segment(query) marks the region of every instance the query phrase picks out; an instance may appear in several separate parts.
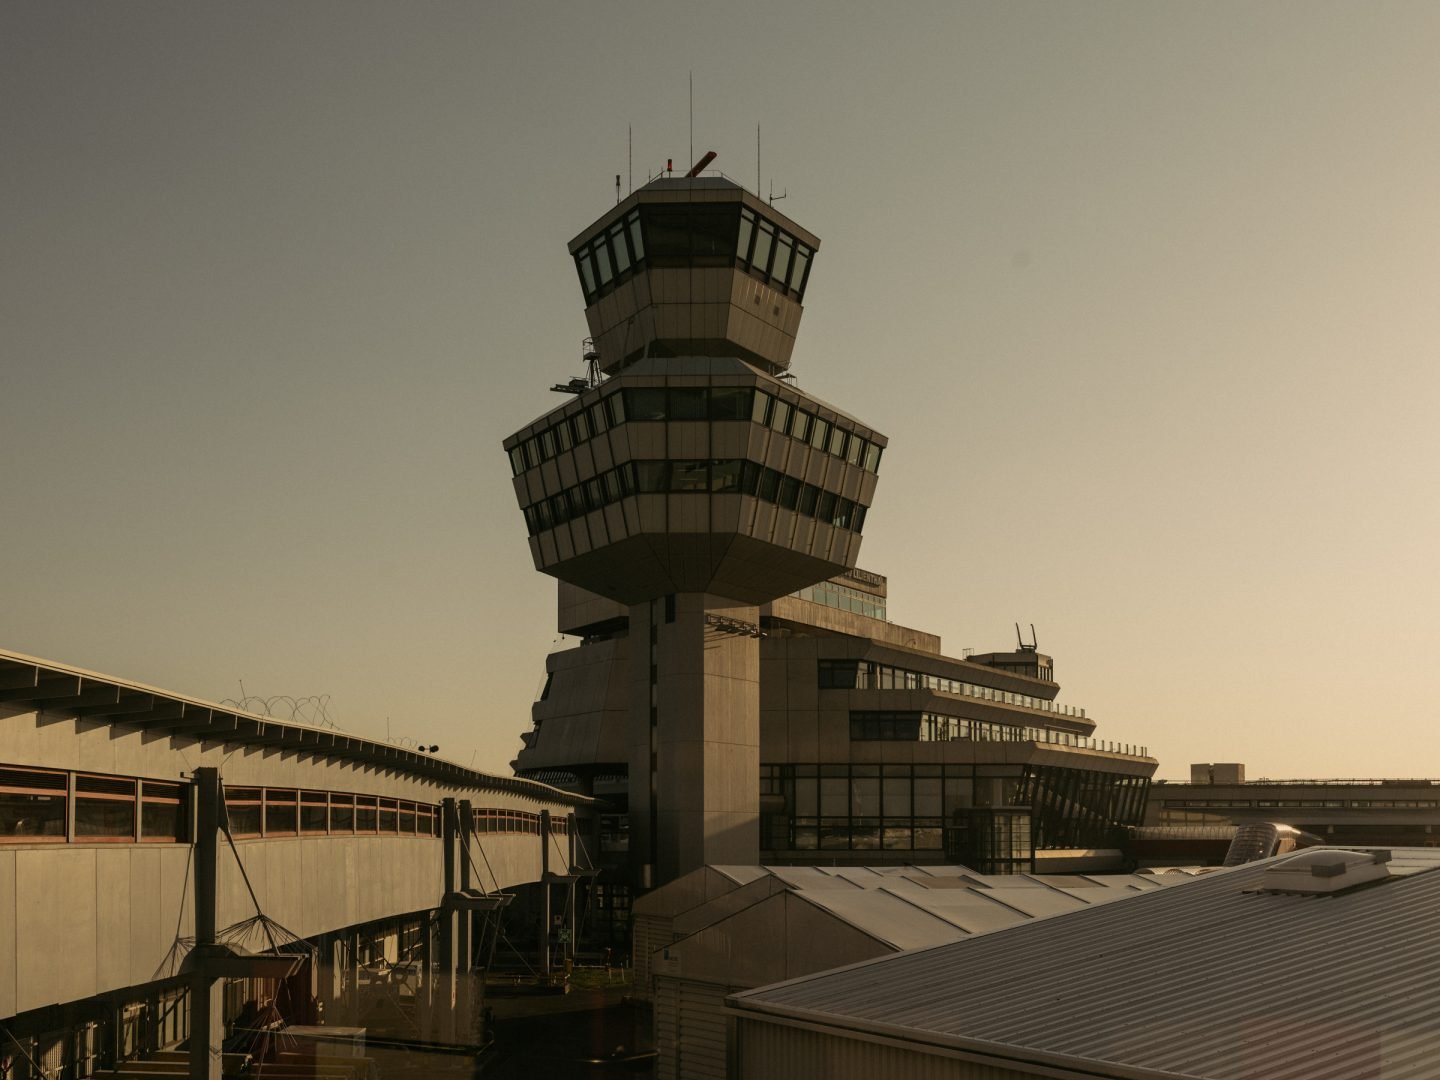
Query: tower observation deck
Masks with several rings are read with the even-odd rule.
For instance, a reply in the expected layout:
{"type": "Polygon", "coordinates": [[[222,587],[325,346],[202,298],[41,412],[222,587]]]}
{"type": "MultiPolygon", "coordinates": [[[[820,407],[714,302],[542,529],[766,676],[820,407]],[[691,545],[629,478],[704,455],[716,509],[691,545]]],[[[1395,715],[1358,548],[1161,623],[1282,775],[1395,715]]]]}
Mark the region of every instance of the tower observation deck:
{"type": "Polygon", "coordinates": [[[635,884],[653,886],[705,863],[754,864],[759,853],[759,606],[854,568],[886,438],[857,419],[801,392],[785,379],[819,239],[727,179],[686,177],[654,180],[609,210],[570,242],[603,379],[505,440],[535,566],[543,572],[628,607],[633,656],[627,732],[630,785],[630,852],[635,884]]]}

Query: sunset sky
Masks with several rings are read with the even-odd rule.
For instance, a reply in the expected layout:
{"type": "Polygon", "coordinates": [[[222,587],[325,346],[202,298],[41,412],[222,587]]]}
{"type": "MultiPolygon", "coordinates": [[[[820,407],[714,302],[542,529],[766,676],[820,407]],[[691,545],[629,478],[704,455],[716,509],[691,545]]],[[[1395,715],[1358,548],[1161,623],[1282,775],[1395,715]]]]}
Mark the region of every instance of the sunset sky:
{"type": "Polygon", "coordinates": [[[459,763],[507,772],[556,637],[553,581],[534,572],[500,440],[560,401],[547,387],[579,373],[584,306],[565,242],[615,200],[615,174],[635,181],[690,156],[689,77],[694,74],[694,152],[753,189],[756,123],[762,126],[761,192],[787,193],[778,208],[821,237],[792,368],[804,390],[849,410],[891,437],[859,564],[889,577],[892,620],[941,634],[948,653],[1008,647],[1033,622],[1068,702],[1086,708],[1102,738],[1147,745],[1173,779],[1193,761],[1245,761],[1250,776],[1438,776],[1440,553],[1440,6],[1433,3],[610,3],[9,3],[0,8],[0,501],[5,511],[1,647],[209,698],[330,694],[332,718],[352,732],[433,742],[459,763]]]}

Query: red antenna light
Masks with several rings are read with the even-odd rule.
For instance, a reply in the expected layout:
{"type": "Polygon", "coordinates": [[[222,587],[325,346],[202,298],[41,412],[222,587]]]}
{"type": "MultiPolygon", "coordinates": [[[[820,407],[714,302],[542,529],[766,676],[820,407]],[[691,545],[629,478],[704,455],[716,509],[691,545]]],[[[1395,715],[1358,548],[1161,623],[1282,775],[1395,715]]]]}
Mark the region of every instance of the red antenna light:
{"type": "Polygon", "coordinates": [[[673,159],[667,159],[667,164],[666,171],[668,176],[673,170],[673,159]]]}
{"type": "Polygon", "coordinates": [[[715,151],[708,151],[692,168],[687,174],[687,178],[695,178],[715,159],[717,155],[715,151]]]}

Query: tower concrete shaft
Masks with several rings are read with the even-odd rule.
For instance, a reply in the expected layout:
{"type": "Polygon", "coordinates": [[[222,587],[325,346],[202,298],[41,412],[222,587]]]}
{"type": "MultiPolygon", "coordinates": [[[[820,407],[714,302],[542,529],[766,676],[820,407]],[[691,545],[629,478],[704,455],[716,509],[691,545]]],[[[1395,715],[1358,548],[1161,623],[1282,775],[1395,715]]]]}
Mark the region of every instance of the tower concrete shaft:
{"type": "Polygon", "coordinates": [[[637,881],[643,884],[663,882],[704,864],[754,865],[759,855],[759,647],[758,609],[709,594],[681,593],[630,607],[630,629],[641,662],[633,664],[629,738],[630,857],[637,881]]]}

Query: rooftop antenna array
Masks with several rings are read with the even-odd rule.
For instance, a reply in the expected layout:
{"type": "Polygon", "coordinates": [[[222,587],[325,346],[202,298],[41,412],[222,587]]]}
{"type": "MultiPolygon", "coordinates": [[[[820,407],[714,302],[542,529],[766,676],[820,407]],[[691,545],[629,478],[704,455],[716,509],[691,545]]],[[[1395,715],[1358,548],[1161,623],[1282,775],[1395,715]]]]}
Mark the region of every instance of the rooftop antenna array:
{"type": "Polygon", "coordinates": [[[1018,651],[1026,653],[1036,653],[1038,650],[1038,639],[1035,630],[1034,624],[1030,624],[1031,634],[1031,639],[1029,643],[1025,642],[1020,630],[1020,623],[1015,623],[1017,635],[1018,651]]]}

